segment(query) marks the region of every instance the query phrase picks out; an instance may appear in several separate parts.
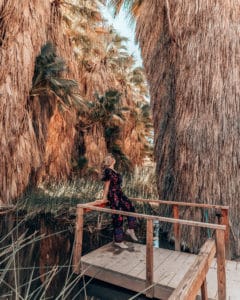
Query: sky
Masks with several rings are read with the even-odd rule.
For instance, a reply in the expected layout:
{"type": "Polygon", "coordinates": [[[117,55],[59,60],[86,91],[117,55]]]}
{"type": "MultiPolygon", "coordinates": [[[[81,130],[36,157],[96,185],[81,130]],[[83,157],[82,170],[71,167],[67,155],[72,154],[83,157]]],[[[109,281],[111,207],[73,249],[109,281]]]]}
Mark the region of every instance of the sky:
{"type": "Polygon", "coordinates": [[[135,24],[130,24],[130,22],[125,10],[121,9],[120,13],[114,18],[112,12],[110,8],[106,6],[103,6],[101,10],[105,19],[106,19],[109,24],[113,26],[118,33],[122,36],[126,37],[130,40],[126,43],[126,46],[130,55],[133,54],[136,60],[136,66],[142,66],[142,61],[139,47],[138,46],[134,41],[135,37],[135,24]]]}

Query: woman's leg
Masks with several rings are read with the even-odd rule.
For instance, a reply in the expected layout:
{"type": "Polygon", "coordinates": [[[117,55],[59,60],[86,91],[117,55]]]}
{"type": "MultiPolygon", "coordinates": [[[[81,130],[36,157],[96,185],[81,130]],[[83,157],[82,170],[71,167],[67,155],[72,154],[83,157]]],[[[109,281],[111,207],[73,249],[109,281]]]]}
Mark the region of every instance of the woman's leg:
{"type": "MultiPolygon", "coordinates": [[[[126,211],[131,212],[135,212],[135,209],[131,201],[124,195],[122,196],[121,207],[123,211],[126,211]]],[[[128,228],[131,229],[135,229],[136,227],[136,218],[131,216],[129,216],[127,217],[128,223],[128,228]]]]}
{"type": "Polygon", "coordinates": [[[114,234],[114,238],[115,242],[120,243],[123,241],[123,216],[114,214],[115,215],[112,215],[113,222],[114,234]]]}

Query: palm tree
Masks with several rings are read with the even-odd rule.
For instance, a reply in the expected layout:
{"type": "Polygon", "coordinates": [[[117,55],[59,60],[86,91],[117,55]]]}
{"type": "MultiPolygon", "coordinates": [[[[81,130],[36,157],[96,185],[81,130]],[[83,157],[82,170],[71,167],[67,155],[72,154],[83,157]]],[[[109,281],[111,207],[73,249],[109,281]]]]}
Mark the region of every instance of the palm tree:
{"type": "Polygon", "coordinates": [[[32,82],[36,57],[39,55],[41,48],[47,41],[51,41],[56,47],[58,55],[64,58],[68,67],[68,77],[75,79],[78,73],[69,42],[64,35],[62,28],[59,1],[41,1],[37,3],[31,0],[17,1],[0,1],[0,17],[1,21],[0,32],[0,60],[1,78],[0,93],[1,97],[0,122],[1,141],[0,160],[0,202],[9,203],[23,192],[28,185],[36,178],[36,174],[41,168],[41,174],[50,173],[49,177],[66,177],[69,172],[69,154],[71,150],[74,133],[75,119],[74,113],[65,113],[59,116],[52,101],[52,108],[49,107],[48,96],[44,100],[45,105],[41,106],[37,98],[29,102],[29,97],[32,86],[32,82]],[[53,131],[59,147],[53,147],[53,131]],[[64,133],[58,135],[54,133],[64,128],[64,133]],[[58,156],[58,160],[52,158],[58,156]],[[64,158],[61,163],[61,156],[64,158]]]}
{"type": "MultiPolygon", "coordinates": [[[[125,43],[126,39],[115,32],[113,28],[107,26],[97,13],[96,1],[92,1],[88,4],[88,15],[82,14],[80,19],[76,13],[75,4],[72,10],[70,5],[66,5],[66,9],[71,9],[67,13],[65,20],[66,24],[66,29],[71,39],[75,44],[75,50],[76,56],[79,62],[79,72],[80,76],[79,81],[80,92],[83,97],[91,101],[96,107],[92,107],[92,110],[96,110],[99,103],[94,94],[104,95],[109,90],[118,90],[121,94],[120,105],[124,107],[128,107],[129,111],[122,112],[129,118],[125,122],[121,124],[121,129],[118,134],[114,133],[118,138],[116,150],[120,154],[120,148],[133,163],[141,163],[145,154],[142,145],[138,144],[139,149],[133,146],[136,140],[129,138],[127,144],[131,146],[127,148],[125,144],[126,134],[130,135],[132,130],[128,129],[134,127],[135,121],[132,113],[130,119],[130,110],[135,108],[138,102],[134,99],[142,99],[141,93],[143,93],[143,79],[141,85],[133,78],[138,76],[132,73],[134,68],[134,58],[127,53],[125,43]],[[135,152],[130,149],[134,149],[138,151],[138,156],[135,156],[135,152]]],[[[104,156],[109,150],[109,143],[106,139],[104,126],[102,122],[94,121],[93,115],[80,116],[79,133],[79,141],[84,141],[81,148],[85,148],[85,154],[89,167],[94,170],[98,170],[104,156]]],[[[79,10],[84,11],[85,2],[78,0],[79,10]]],[[[100,104],[99,109],[102,109],[100,104]]],[[[146,93],[146,86],[144,93],[146,93]]]]}
{"type": "MultiPolygon", "coordinates": [[[[155,156],[157,164],[156,171],[160,198],[172,200],[214,203],[229,205],[233,234],[235,241],[232,251],[240,255],[239,242],[239,221],[240,205],[238,200],[240,195],[239,185],[240,179],[240,170],[239,166],[240,156],[239,148],[240,144],[239,118],[240,112],[238,94],[239,72],[235,71],[239,68],[238,58],[240,49],[237,24],[239,16],[237,8],[240,2],[219,1],[215,3],[207,1],[198,2],[194,1],[116,0],[111,0],[118,11],[124,3],[133,13],[137,22],[136,37],[140,44],[146,73],[150,88],[155,134],[155,156]]],[[[194,232],[188,242],[192,249],[198,248],[201,243],[198,232],[194,232]]],[[[199,219],[204,219],[202,214],[199,219]]],[[[186,216],[191,213],[187,211],[186,216]]]]}
{"type": "Polygon", "coordinates": [[[128,121],[128,126],[124,127],[122,132],[121,139],[123,146],[123,150],[131,159],[134,164],[141,165],[144,161],[145,156],[152,157],[152,147],[150,141],[152,138],[152,131],[153,133],[152,124],[152,119],[150,111],[150,106],[148,100],[148,88],[143,70],[141,67],[137,67],[135,68],[129,68],[128,73],[126,73],[126,81],[132,94],[131,96],[132,100],[129,111],[125,113],[127,114],[126,118],[128,121]]]}
{"type": "Polygon", "coordinates": [[[108,152],[113,154],[117,161],[117,168],[122,171],[129,171],[132,166],[131,162],[122,150],[121,148],[120,137],[122,130],[123,125],[125,122],[124,113],[129,109],[120,105],[120,98],[121,96],[119,92],[114,90],[109,90],[102,96],[96,95],[97,101],[91,103],[91,107],[90,120],[99,124],[101,124],[104,130],[104,135],[108,152]]]}

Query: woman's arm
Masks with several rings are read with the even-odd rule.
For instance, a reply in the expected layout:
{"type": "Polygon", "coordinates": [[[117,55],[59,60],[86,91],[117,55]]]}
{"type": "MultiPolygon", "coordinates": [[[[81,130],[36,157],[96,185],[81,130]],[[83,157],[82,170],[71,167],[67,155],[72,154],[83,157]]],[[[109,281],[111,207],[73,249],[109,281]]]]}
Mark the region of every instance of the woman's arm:
{"type": "Polygon", "coordinates": [[[102,199],[98,200],[95,201],[95,204],[100,205],[106,203],[104,204],[108,203],[107,195],[108,195],[109,188],[110,184],[110,180],[104,182],[103,197],[102,199]]]}
{"type": "Polygon", "coordinates": [[[103,200],[107,200],[107,197],[109,189],[110,184],[110,180],[106,181],[104,183],[103,197],[103,200]]]}

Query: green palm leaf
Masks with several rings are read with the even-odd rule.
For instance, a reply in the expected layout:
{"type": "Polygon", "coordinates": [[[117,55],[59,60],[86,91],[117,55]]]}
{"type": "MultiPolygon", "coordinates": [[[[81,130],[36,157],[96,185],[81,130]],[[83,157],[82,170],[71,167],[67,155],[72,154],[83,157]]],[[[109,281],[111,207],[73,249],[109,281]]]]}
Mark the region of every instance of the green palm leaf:
{"type": "Polygon", "coordinates": [[[35,69],[32,83],[32,87],[30,95],[34,96],[42,94],[47,94],[54,93],[56,97],[59,102],[59,106],[64,110],[73,107],[78,110],[82,109],[85,111],[87,110],[87,106],[83,104],[83,99],[79,96],[76,95],[78,88],[78,83],[74,80],[62,78],[62,74],[66,69],[65,61],[60,57],[56,56],[56,49],[52,43],[48,42],[47,44],[42,47],[40,55],[36,58],[35,69]]]}

